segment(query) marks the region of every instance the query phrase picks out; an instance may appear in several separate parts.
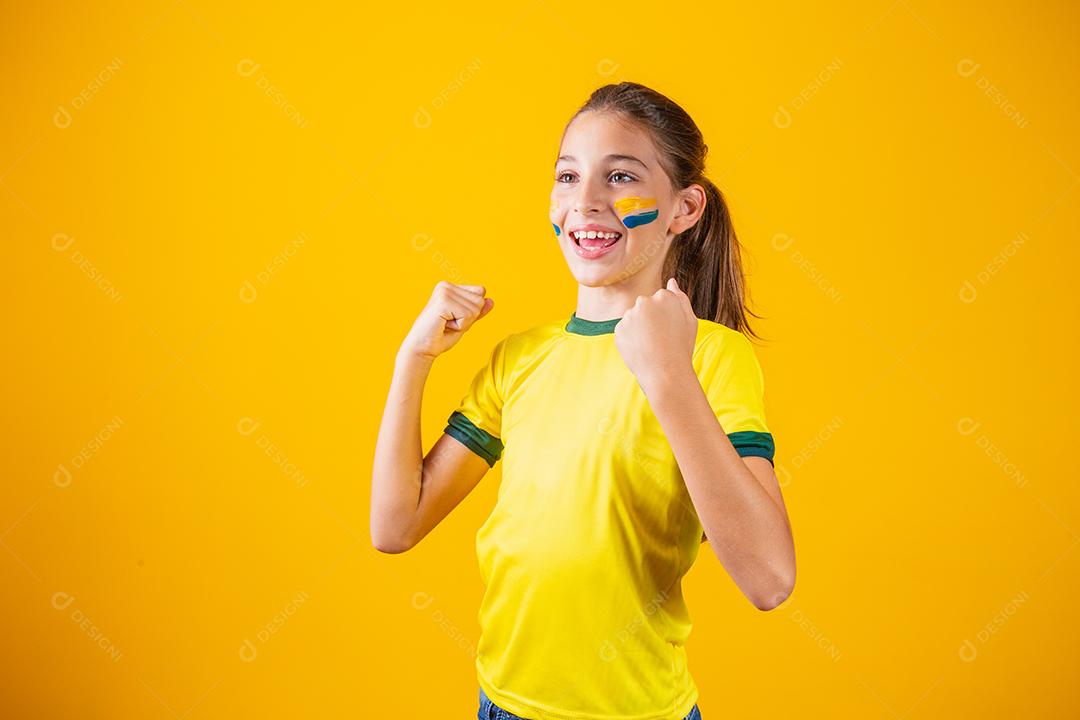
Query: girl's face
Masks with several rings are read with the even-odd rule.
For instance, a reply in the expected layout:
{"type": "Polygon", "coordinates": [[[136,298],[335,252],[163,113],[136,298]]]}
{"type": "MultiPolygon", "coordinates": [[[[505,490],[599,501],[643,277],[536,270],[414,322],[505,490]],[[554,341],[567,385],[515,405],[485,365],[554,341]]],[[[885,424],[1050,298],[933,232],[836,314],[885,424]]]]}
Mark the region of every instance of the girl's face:
{"type": "Polygon", "coordinates": [[[551,196],[550,219],[571,272],[580,284],[588,286],[608,286],[624,282],[633,277],[662,282],[659,275],[673,236],[693,224],[685,212],[688,208],[683,199],[676,197],[669,178],[661,167],[651,140],[645,131],[611,113],[585,112],[575,118],[566,129],[555,168],[555,181],[551,196]]]}

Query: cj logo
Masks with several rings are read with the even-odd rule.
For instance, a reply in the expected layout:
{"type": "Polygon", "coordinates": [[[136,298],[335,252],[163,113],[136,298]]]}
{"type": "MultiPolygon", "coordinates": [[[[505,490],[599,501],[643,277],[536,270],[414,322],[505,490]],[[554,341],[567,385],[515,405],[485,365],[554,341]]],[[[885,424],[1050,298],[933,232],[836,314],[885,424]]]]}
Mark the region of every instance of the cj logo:
{"type": "Polygon", "coordinates": [[[249,436],[257,430],[262,423],[249,417],[243,417],[237,423],[237,431],[242,435],[249,436]]]}
{"type": "Polygon", "coordinates": [[[69,248],[74,241],[74,238],[64,233],[57,233],[52,237],[51,244],[54,250],[58,252],[63,252],[69,248]]]}
{"type": "Polygon", "coordinates": [[[239,295],[242,302],[250,304],[256,301],[258,295],[258,292],[254,285],[248,280],[245,281],[240,290],[239,295]]]}
{"type": "Polygon", "coordinates": [[[61,591],[52,594],[51,603],[56,610],[64,610],[70,606],[73,603],[75,598],[68,593],[61,591]]]}
{"type": "Polygon", "coordinates": [[[72,474],[62,462],[58,467],[53,476],[53,481],[56,486],[62,488],[70,487],[72,480],[72,474]]]}
{"type": "Polygon", "coordinates": [[[262,65],[249,58],[244,58],[238,62],[236,67],[238,74],[244,77],[250,77],[258,71],[261,66],[262,65]]]}
{"type": "Polygon", "coordinates": [[[792,117],[790,113],[784,105],[780,105],[777,111],[774,115],[773,121],[774,125],[780,129],[785,129],[792,124],[792,117]]]}
{"type": "Polygon", "coordinates": [[[432,123],[432,116],[425,106],[421,105],[414,115],[413,121],[415,126],[420,129],[427,129],[432,123]]]}
{"type": "Polygon", "coordinates": [[[53,117],[53,122],[56,127],[60,129],[67,129],[72,123],[72,117],[64,105],[60,105],[53,117]]]}
{"type": "Polygon", "coordinates": [[[253,662],[257,657],[258,651],[254,644],[249,639],[245,639],[239,649],[239,655],[242,661],[247,662],[253,662]]]}
{"type": "Polygon", "coordinates": [[[967,58],[959,60],[956,66],[956,69],[959,75],[963,77],[969,77],[975,73],[981,65],[973,60],[967,58]]]}

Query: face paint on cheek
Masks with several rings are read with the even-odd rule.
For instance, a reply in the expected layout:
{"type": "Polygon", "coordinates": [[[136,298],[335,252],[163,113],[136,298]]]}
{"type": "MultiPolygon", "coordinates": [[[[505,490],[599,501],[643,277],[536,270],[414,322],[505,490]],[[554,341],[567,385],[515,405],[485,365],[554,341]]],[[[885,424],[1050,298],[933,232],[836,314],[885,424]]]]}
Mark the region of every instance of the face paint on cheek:
{"type": "Polygon", "coordinates": [[[656,198],[632,197],[626,197],[615,202],[615,210],[624,224],[628,229],[653,222],[658,216],[658,210],[656,206],[656,198]]]}
{"type": "MultiPolygon", "coordinates": [[[[549,213],[554,213],[559,207],[559,202],[557,199],[553,199],[550,206],[549,213]]],[[[552,224],[557,237],[561,235],[561,230],[559,226],[553,222],[552,224]]]]}

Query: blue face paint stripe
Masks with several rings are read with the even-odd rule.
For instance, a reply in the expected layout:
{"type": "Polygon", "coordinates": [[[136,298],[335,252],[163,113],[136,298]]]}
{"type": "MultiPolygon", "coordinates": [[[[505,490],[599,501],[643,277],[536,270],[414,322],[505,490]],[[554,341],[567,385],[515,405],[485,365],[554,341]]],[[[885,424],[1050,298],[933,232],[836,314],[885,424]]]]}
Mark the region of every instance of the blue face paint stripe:
{"type": "Polygon", "coordinates": [[[625,217],[623,222],[627,228],[631,228],[651,222],[658,218],[658,211],[654,210],[655,211],[646,212],[625,217]]]}
{"type": "Polygon", "coordinates": [[[556,236],[562,235],[561,234],[561,230],[557,224],[553,223],[552,223],[556,236]]]}

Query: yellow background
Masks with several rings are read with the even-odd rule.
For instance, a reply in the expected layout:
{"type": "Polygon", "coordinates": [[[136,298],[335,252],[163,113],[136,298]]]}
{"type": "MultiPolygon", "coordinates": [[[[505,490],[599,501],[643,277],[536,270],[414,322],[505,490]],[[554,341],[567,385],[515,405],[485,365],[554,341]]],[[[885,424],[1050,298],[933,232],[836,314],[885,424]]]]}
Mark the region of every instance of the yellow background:
{"type": "Polygon", "coordinates": [[[1078,225],[1077,6],[1067,2],[952,6],[916,0],[812,4],[605,4],[531,0],[513,6],[397,3],[391,10],[306,3],[294,9],[169,0],[142,5],[45,3],[6,6],[0,18],[0,221],[4,242],[3,496],[0,500],[0,715],[6,718],[475,717],[477,695],[473,665],[481,587],[472,542],[496,495],[497,469],[414,551],[389,557],[371,549],[367,526],[371,457],[396,347],[439,279],[487,285],[496,309],[435,366],[424,397],[423,438],[429,447],[495,340],[573,310],[576,291],[546,218],[553,163],[564,122],[597,85],[638,80],[671,96],[693,115],[710,143],[710,173],[728,196],[750,274],[769,413],[798,552],[797,589],[772,613],[756,611],[705,548],[686,584],[695,628],[688,647],[704,718],[1077,717],[1078,616],[1076,612],[1080,502],[1071,453],[1075,442],[1078,225]]]}

